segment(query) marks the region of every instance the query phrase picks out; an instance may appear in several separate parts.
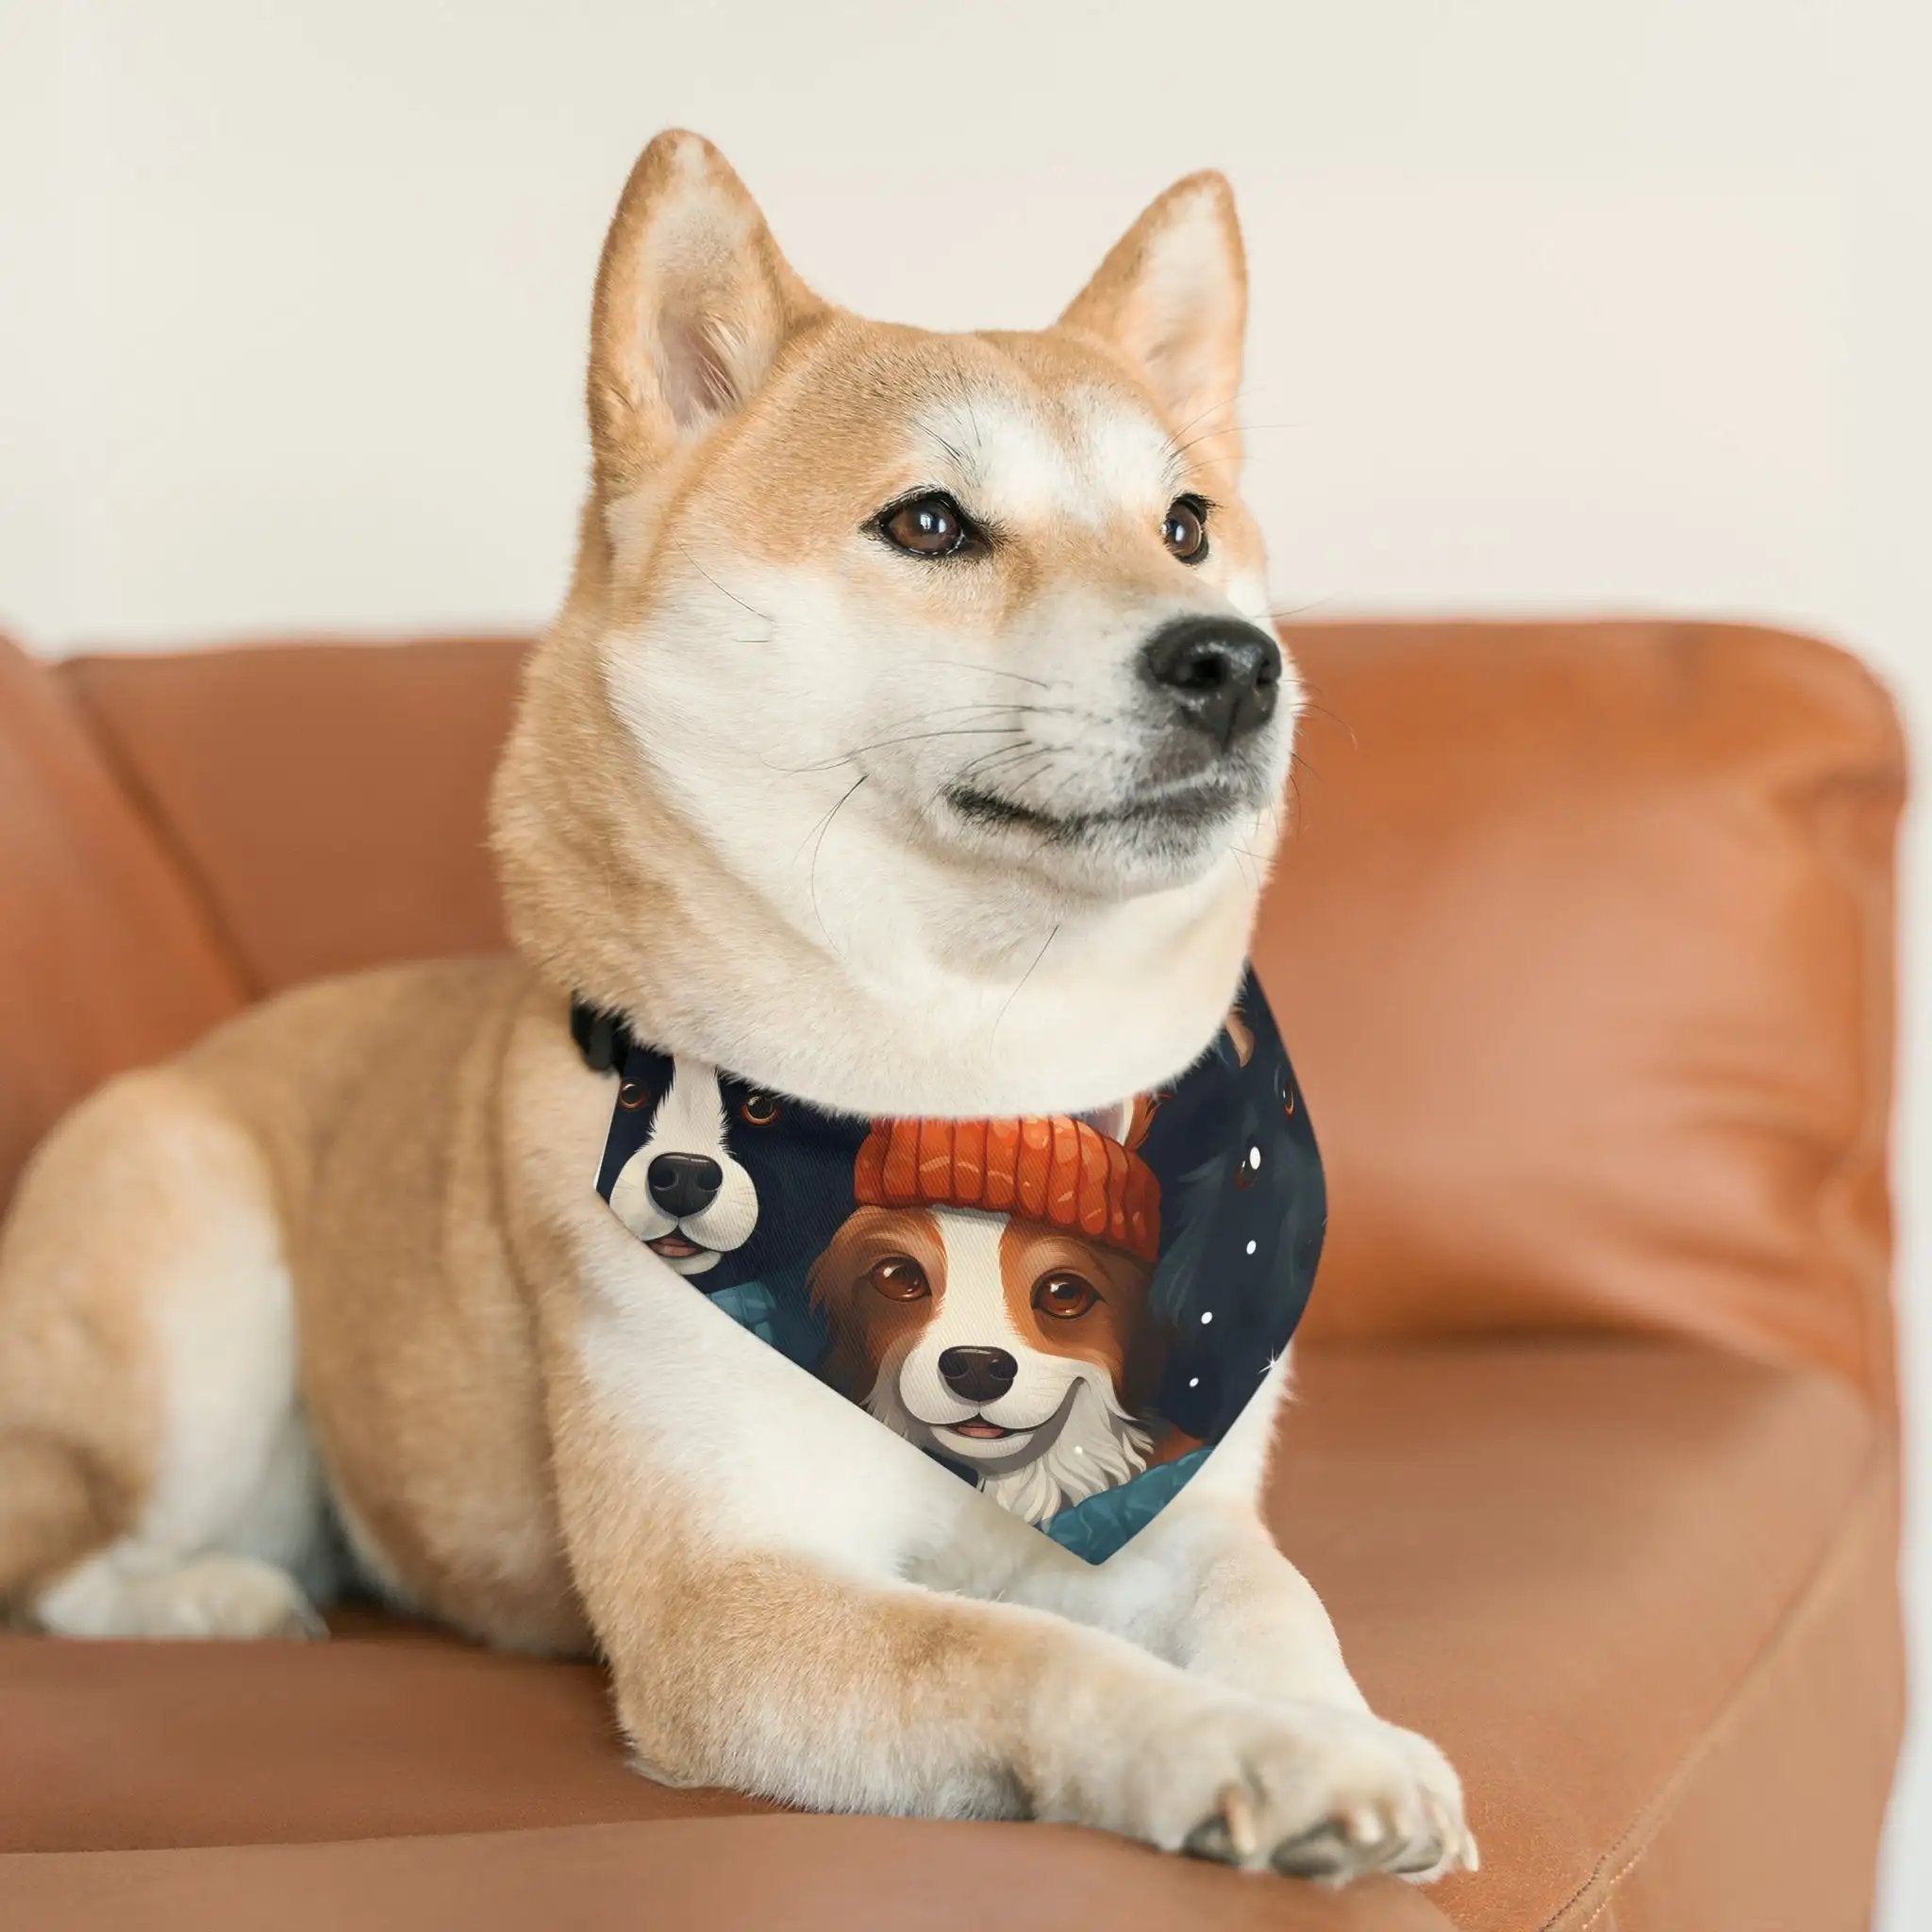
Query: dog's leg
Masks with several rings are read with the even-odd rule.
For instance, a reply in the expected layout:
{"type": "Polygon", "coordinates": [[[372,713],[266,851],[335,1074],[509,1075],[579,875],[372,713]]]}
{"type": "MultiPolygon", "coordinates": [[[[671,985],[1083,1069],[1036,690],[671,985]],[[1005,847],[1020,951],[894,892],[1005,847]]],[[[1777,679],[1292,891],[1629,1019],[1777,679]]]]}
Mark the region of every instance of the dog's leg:
{"type": "MultiPolygon", "coordinates": [[[[1345,1663],[1331,1619],[1313,1586],[1280,1552],[1251,1504],[1212,1494],[1178,1499],[1103,1570],[1101,1621],[1191,1673],[1287,1708],[1310,1701],[1377,1723],[1345,1663]]],[[[1460,1783],[1446,1757],[1430,1740],[1392,1724],[1381,1726],[1410,1761],[1432,1828],[1388,1867],[1405,1876],[1426,1880],[1478,1862],[1474,1840],[1464,1825],[1460,1783]]],[[[1350,1848],[1337,1836],[1312,1842],[1301,1869],[1314,1875],[1347,1868],[1350,1848]]]]}
{"type": "Polygon", "coordinates": [[[1315,1590],[1276,1548],[1258,1512],[1275,1418],[1286,1397],[1290,1367],[1279,1361],[1195,1477],[1133,1541],[1091,1575],[1105,1624],[1193,1671],[1277,1698],[1309,1697],[1359,1710],[1368,1707],[1346,1666],[1331,1621],[1315,1590]]]}
{"type": "Polygon", "coordinates": [[[297,1408],[294,1317],[270,1174],[255,1140],[208,1091],[183,1074],[163,1071],[114,1081],[63,1122],[27,1170],[0,1252],[0,1597],[14,1617],[57,1634],[107,1637],[313,1635],[322,1628],[295,1570],[316,1571],[325,1548],[319,1471],[297,1408]]]}
{"type": "Polygon", "coordinates": [[[1330,1701],[1264,1702],[1176,1667],[1119,1637],[1022,1604],[953,1596],[908,1579],[931,1576],[995,1596],[1025,1580],[1044,1540],[704,1304],[611,1223],[583,1231],[583,1302],[549,1302],[546,1324],[559,1500],[574,1570],[614,1676],[619,1712],[642,1767],[672,1782],[721,1781],[805,1806],[954,1816],[1028,1815],[1082,1823],[1235,1862],[1345,1874],[1443,1855],[1429,1790],[1402,1734],[1330,1701]]]}
{"type": "MultiPolygon", "coordinates": [[[[1278,1551],[1257,1509],[1274,1420],[1288,1380],[1286,1361],[1279,1363],[1195,1478],[1122,1551],[1084,1577],[1036,1566],[1024,1590],[1141,1644],[1191,1673],[1287,1708],[1311,1702],[1374,1720],[1345,1662],[1331,1619],[1311,1583],[1278,1551]]],[[[1477,1861],[1474,1841],[1462,1824],[1462,1796],[1455,1772],[1435,1745],[1413,1732],[1383,1726],[1410,1761],[1434,1829],[1390,1866],[1404,1875],[1425,1879],[1477,1861]]],[[[1316,1874],[1348,1869],[1350,1853],[1343,1839],[1330,1835],[1310,1843],[1302,1868],[1316,1874]]]]}

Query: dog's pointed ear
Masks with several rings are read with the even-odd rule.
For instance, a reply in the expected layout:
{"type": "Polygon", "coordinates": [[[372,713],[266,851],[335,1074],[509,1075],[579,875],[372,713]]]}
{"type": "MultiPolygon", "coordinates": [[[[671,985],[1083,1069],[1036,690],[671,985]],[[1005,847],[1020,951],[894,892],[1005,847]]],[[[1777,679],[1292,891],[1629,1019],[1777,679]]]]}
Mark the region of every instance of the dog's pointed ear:
{"type": "Polygon", "coordinates": [[[1245,258],[1231,189],[1223,175],[1210,171],[1185,176],[1156,199],[1114,246],[1093,276],[1060,317],[1059,325],[1098,339],[1129,359],[1152,389],[1176,436],[1186,441],[1212,437],[1203,449],[1215,462],[1233,469],[1241,459],[1234,405],[1240,386],[1246,311],[1245,258]]]}
{"type": "Polygon", "coordinates": [[[631,488],[669,454],[741,408],[767,378],[788,337],[825,309],[783,258],[755,201],[719,151],[696,134],[674,129],[653,139],[631,172],[604,244],[593,304],[587,404],[598,482],[612,494],[631,488]]]}

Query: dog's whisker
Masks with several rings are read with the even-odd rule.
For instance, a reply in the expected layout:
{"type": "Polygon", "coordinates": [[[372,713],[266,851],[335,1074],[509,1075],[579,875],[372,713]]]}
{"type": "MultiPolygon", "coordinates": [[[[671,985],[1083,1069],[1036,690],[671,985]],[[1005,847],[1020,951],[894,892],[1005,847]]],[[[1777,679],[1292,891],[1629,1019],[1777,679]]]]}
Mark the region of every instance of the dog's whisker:
{"type": "Polygon", "coordinates": [[[991,1031],[992,1037],[996,1037],[1001,1023],[1023,989],[1041,962],[1061,927],[1061,922],[1057,921],[1041,946],[1040,950],[1008,996],[995,1019],[991,1031]]]}
{"type": "Polygon", "coordinates": [[[861,774],[835,804],[825,817],[818,831],[817,841],[813,847],[808,876],[808,894],[815,918],[828,943],[837,949],[837,943],[824,922],[818,899],[816,878],[819,862],[826,838],[838,814],[863,785],[867,774],[861,774]]]}
{"type": "Polygon", "coordinates": [[[968,760],[946,777],[933,792],[929,803],[936,806],[948,791],[998,762],[1017,755],[1021,758],[1039,749],[1030,739],[1021,736],[1013,743],[982,753],[968,760]]]}
{"type": "MultiPolygon", "coordinates": [[[[1359,741],[1353,724],[1341,714],[1320,701],[1322,695],[1319,689],[1303,683],[1300,708],[1303,714],[1311,714],[1327,718],[1346,733],[1354,749],[1359,750],[1359,741]]],[[[1270,612],[1271,620],[1277,622],[1292,619],[1319,607],[1315,603],[1270,612]]]]}
{"type": "Polygon", "coordinates": [[[846,763],[865,753],[906,743],[928,741],[950,738],[992,735],[1008,736],[1014,727],[995,725],[957,725],[923,732],[908,733],[874,741],[853,748],[830,763],[846,763]]]}
{"type": "Polygon", "coordinates": [[[1185,457],[1189,451],[1201,444],[1222,437],[1284,432],[1305,427],[1305,423],[1291,422],[1258,424],[1237,422],[1208,429],[1175,446],[1174,454],[1176,458],[1185,457]]]}
{"type": "Polygon", "coordinates": [[[834,758],[799,766],[774,765],[765,759],[768,769],[793,774],[825,772],[852,762],[865,753],[899,744],[957,737],[991,735],[1009,735],[1012,726],[962,726],[893,737],[860,745],[834,758]]]}
{"type": "Polygon", "coordinates": [[[928,664],[961,669],[991,675],[1007,677],[1028,683],[1044,690],[1049,690],[1065,681],[1061,679],[1044,679],[1001,667],[960,660],[933,658],[925,660],[928,664]]]}
{"type": "Polygon", "coordinates": [[[1048,747],[1040,749],[1035,762],[1023,766],[1018,762],[1001,774],[1017,790],[1024,790],[1049,772],[1059,754],[1058,748],[1048,747]]]}
{"type": "Polygon", "coordinates": [[[885,721],[887,729],[896,729],[959,713],[1010,714],[1015,716],[1067,715],[1074,713],[1074,708],[1063,706],[1046,706],[1004,700],[987,700],[935,708],[885,721]]]}
{"type": "Polygon", "coordinates": [[[1037,809],[1051,817],[1053,808],[1072,784],[1085,779],[1099,763],[1103,762],[1108,755],[1106,751],[1094,751],[1075,762],[1070,772],[1062,775],[1061,780],[1037,809]]]}
{"type": "MultiPolygon", "coordinates": [[[[1268,385],[1249,385],[1202,408],[1186,422],[1176,426],[1167,438],[1170,463],[1184,473],[1190,467],[1181,461],[1187,450],[1193,446],[1193,441],[1184,442],[1180,441],[1196,425],[1224,410],[1231,409],[1245,397],[1265,392],[1268,385]]],[[[1224,433],[1221,430],[1204,432],[1204,436],[1224,433]]]]}
{"type": "MultiPolygon", "coordinates": [[[[1287,775],[1287,780],[1291,803],[1291,824],[1298,829],[1306,824],[1306,811],[1300,790],[1295,759],[1291,758],[1287,775]]],[[[1276,824],[1277,837],[1279,836],[1279,822],[1277,818],[1276,824]]]]}
{"type": "MultiPolygon", "coordinates": [[[[880,728],[892,733],[910,731],[919,726],[932,724],[940,728],[948,728],[953,724],[974,723],[985,725],[999,718],[1018,719],[1023,713],[1023,708],[1000,704],[984,704],[940,708],[882,720],[880,728]],[[941,725],[941,720],[948,720],[947,725],[941,725]],[[963,717],[948,715],[963,713],[963,717]]],[[[1007,728],[1020,729],[1016,722],[1007,728]]]]}
{"type": "Polygon", "coordinates": [[[1006,760],[1011,755],[1035,751],[1051,757],[1054,748],[1041,746],[1029,737],[1022,737],[1012,744],[977,755],[958,768],[947,782],[958,783],[969,776],[980,774],[1006,760]]]}
{"type": "Polygon", "coordinates": [[[865,779],[862,774],[808,829],[794,852],[794,862],[803,859],[808,846],[813,846],[815,841],[822,839],[833,816],[865,779]]]}
{"type": "Polygon", "coordinates": [[[1058,747],[1041,747],[1029,740],[1019,744],[999,748],[967,763],[952,774],[935,791],[930,802],[936,806],[953,790],[973,778],[984,778],[996,765],[1003,767],[999,774],[1017,786],[1024,786],[1050,765],[1058,753],[1058,747]],[[1028,758],[1039,761],[1028,766],[1028,758]]]}
{"type": "Polygon", "coordinates": [[[1171,441],[1185,436],[1190,429],[1209,417],[1233,407],[1244,396],[1256,391],[1249,387],[1244,387],[1233,393],[1209,404],[1174,430],[1171,441]]]}
{"type": "Polygon", "coordinates": [[[673,537],[672,541],[697,573],[724,596],[768,626],[768,636],[761,640],[747,640],[742,641],[768,642],[775,633],[775,619],[770,614],[759,610],[726,588],[699,561],[682,540],[673,537]]]}

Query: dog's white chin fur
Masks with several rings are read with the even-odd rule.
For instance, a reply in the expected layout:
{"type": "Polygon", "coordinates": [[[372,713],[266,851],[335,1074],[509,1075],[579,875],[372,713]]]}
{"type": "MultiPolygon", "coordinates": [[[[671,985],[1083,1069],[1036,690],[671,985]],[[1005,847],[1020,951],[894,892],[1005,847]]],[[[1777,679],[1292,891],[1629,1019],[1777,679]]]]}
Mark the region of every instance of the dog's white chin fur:
{"type": "MultiPolygon", "coordinates": [[[[1123,1407],[1103,1371],[1082,1364],[1062,1410],[1036,1433],[1045,1439],[1038,1450],[1014,1467],[979,1473],[978,1486],[982,1492],[1028,1523],[1040,1524],[1063,1509],[1138,1475],[1149,1465],[1152,1434],[1123,1407]]],[[[923,1447],[941,1449],[935,1427],[909,1413],[899,1393],[899,1363],[891,1361],[883,1368],[865,1404],[874,1418],[923,1447]]]]}

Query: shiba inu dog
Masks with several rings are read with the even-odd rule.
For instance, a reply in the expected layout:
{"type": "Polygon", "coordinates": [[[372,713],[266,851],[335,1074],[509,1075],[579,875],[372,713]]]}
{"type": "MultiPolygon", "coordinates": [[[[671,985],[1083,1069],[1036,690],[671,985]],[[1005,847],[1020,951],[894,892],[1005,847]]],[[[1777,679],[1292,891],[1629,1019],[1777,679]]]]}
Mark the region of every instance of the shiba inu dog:
{"type": "Polygon", "coordinates": [[[573,992],[686,1061],[855,1116],[1077,1116],[1168,1082],[1215,1038],[1240,976],[1298,696],[1267,617],[1262,544],[1241,501],[1236,427],[1245,272],[1228,188],[1211,174],[1183,179],[1147,208],[1056,324],[1039,332],[941,335],[859,320],[801,283],[737,176],[702,139],[669,133],[643,153],[615,211],[595,285],[588,386],[592,476],[569,596],[532,661],[495,789],[493,835],[517,956],[496,963],[394,968],[295,991],[237,1020],[171,1065],[119,1079],[60,1124],[25,1174],[0,1248],[0,1601],[40,1629],[73,1635],[309,1635],[339,1575],[333,1523],[359,1579],[489,1643],[604,1657],[637,1765],[668,1782],[724,1782],[808,1807],[1072,1820],[1203,1857],[1334,1878],[1386,1869],[1423,1878],[1475,1860],[1455,1774],[1435,1747],[1367,1708],[1315,1592],[1273,1545],[1256,1509],[1285,1369],[1274,1369],[1185,1491],[1114,1558],[1087,1565],[723,1316],[691,1269],[736,1232],[705,1223],[708,1169],[640,1171],[637,1239],[591,1189],[616,1084],[583,1062],[566,1019],[573,992]]]}

